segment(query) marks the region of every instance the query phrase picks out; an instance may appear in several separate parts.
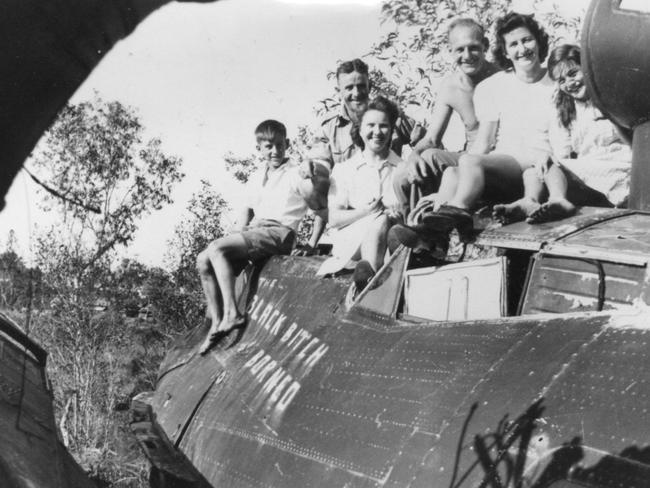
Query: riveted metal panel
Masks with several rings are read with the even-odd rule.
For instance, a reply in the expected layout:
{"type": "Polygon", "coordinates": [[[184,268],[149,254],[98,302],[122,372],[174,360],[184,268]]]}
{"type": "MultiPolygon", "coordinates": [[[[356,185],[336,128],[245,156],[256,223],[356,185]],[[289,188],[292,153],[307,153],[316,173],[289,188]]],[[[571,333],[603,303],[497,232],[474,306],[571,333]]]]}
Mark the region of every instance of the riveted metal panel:
{"type": "Polygon", "coordinates": [[[610,253],[611,259],[616,260],[617,255],[624,254],[641,255],[648,259],[650,255],[650,214],[641,212],[618,217],[582,230],[562,239],[563,244],[568,245],[585,246],[610,253]]]}
{"type": "MultiPolygon", "coordinates": [[[[272,260],[263,271],[249,307],[250,321],[241,341],[229,349],[221,349],[203,358],[196,357],[165,374],[160,382],[181,392],[195,376],[223,370],[205,392],[176,445],[213,486],[316,487],[342,486],[383,487],[450,486],[452,479],[458,487],[474,487],[487,479],[490,468],[485,456],[502,465],[494,439],[507,434],[507,425],[519,425],[526,418],[536,436],[527,443],[521,454],[527,467],[582,433],[582,422],[591,426],[603,421],[609,402],[639,407],[643,402],[627,393],[635,391],[628,377],[620,374],[605,382],[591,377],[588,367],[608,358],[604,368],[611,369],[616,355],[632,350],[645,368],[646,341],[635,342],[630,331],[643,331],[650,316],[645,312],[544,315],[464,322],[416,323],[393,319],[356,306],[346,312],[341,302],[349,284],[344,280],[315,279],[301,267],[292,267],[287,260],[272,260]],[[593,407],[573,404],[580,395],[595,402],[593,407]],[[484,442],[485,452],[480,457],[475,449],[484,442]],[[588,386],[591,396],[581,391],[588,386]]],[[[597,448],[611,454],[619,454],[626,440],[650,443],[650,417],[641,409],[633,437],[628,433],[634,422],[619,422],[621,439],[610,445],[604,436],[588,436],[597,448]]],[[[522,437],[509,435],[520,445],[522,437]]],[[[646,390],[644,378],[638,394],[646,390]]]]}
{"type": "Polygon", "coordinates": [[[586,227],[617,217],[632,213],[626,210],[590,207],[579,207],[575,215],[565,219],[547,223],[531,225],[523,221],[498,228],[485,230],[477,238],[477,243],[482,245],[525,250],[539,250],[546,243],[558,240],[586,227]]]}

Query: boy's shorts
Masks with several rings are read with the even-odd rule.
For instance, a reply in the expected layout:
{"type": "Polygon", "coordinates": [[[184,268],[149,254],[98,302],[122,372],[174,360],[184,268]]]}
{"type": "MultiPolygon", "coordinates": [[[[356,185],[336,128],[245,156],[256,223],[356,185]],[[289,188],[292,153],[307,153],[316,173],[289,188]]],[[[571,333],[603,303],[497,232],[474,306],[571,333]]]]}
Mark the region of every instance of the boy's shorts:
{"type": "Polygon", "coordinates": [[[246,243],[250,260],[255,261],[281,254],[286,255],[290,254],[294,246],[296,235],[293,229],[273,220],[260,220],[246,227],[241,231],[241,235],[246,243]]]}

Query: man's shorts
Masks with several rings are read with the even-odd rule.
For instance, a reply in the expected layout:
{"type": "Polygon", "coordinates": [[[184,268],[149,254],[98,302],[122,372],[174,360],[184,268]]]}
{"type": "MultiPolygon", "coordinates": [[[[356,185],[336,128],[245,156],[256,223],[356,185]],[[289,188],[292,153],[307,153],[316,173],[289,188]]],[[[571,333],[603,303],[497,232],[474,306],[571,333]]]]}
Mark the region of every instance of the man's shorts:
{"type": "Polygon", "coordinates": [[[250,261],[256,261],[267,258],[274,255],[286,255],[290,254],[294,246],[296,235],[293,229],[273,220],[259,220],[248,226],[240,233],[246,243],[250,261]]]}

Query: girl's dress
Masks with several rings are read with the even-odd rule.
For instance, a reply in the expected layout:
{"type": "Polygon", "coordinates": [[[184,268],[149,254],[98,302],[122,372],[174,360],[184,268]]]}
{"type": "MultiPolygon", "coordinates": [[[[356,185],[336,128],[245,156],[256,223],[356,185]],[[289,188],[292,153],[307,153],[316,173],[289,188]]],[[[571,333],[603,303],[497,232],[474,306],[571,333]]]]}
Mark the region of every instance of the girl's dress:
{"type": "Polygon", "coordinates": [[[629,187],[632,152],[630,146],[625,142],[613,123],[606,118],[591,102],[584,102],[576,101],[576,117],[568,129],[563,127],[558,120],[551,128],[550,135],[554,154],[560,159],[560,163],[579,177],[590,187],[600,191],[615,205],[621,205],[629,193],[629,187]],[[578,155],[576,159],[569,159],[572,152],[578,155]]]}
{"type": "MultiPolygon", "coordinates": [[[[328,199],[330,208],[335,207],[347,209],[356,209],[366,207],[374,200],[381,198],[383,205],[388,207],[397,205],[398,201],[394,192],[392,182],[394,170],[403,161],[391,150],[387,159],[379,164],[366,161],[363,152],[359,152],[349,159],[336,165],[332,172],[328,199]]],[[[316,275],[332,274],[351,265],[351,261],[359,251],[361,243],[375,220],[383,214],[378,211],[363,217],[358,220],[338,229],[331,228],[330,235],[333,245],[331,257],[324,261],[316,275]]]]}

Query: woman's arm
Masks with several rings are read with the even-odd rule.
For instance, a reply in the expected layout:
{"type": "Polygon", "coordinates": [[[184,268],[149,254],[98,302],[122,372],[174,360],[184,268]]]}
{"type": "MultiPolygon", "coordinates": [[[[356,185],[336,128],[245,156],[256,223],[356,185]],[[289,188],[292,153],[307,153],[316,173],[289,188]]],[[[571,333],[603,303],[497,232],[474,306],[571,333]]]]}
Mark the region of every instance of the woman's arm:
{"type": "Polygon", "coordinates": [[[329,208],[329,223],[332,227],[337,228],[344,227],[374,212],[379,212],[384,210],[384,207],[381,198],[374,200],[367,206],[362,208],[356,209],[345,208],[339,205],[334,205],[329,208]]]}

